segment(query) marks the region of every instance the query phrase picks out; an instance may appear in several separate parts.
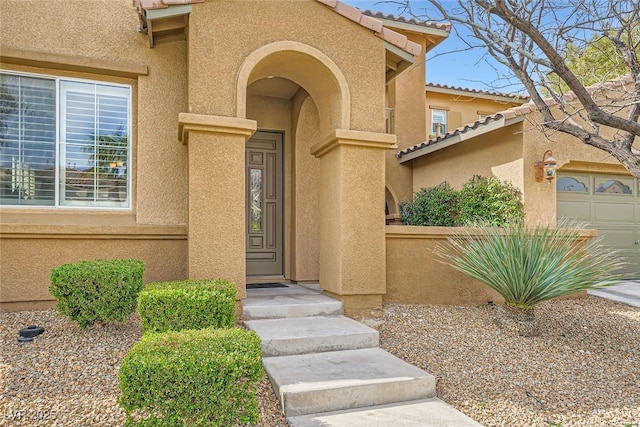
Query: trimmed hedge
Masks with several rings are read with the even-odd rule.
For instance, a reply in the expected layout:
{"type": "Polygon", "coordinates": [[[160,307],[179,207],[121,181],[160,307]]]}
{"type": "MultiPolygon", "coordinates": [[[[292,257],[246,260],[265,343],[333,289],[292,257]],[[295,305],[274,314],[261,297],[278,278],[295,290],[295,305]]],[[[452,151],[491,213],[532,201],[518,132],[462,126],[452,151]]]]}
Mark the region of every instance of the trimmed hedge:
{"type": "Polygon", "coordinates": [[[183,281],[161,282],[147,284],[138,297],[138,311],[140,315],[143,333],[154,332],[177,331],[187,329],[200,329],[209,327],[222,328],[229,328],[233,326],[235,319],[235,306],[236,286],[230,282],[225,280],[187,280],[183,281]]]}
{"type": "Polygon", "coordinates": [[[135,311],[137,298],[143,286],[144,262],[136,260],[92,260],[63,265],[52,270],[49,293],[57,299],[57,311],[62,314],[79,323],[80,327],[84,328],[97,322],[125,322],[129,316],[135,311]]]}
{"type": "Polygon", "coordinates": [[[119,403],[126,413],[126,426],[230,426],[238,424],[255,424],[258,420],[259,412],[255,384],[263,378],[262,356],[260,339],[255,332],[242,329],[208,329],[153,334],[145,334],[140,342],[135,344],[122,362],[119,374],[122,396],[119,403]]]}

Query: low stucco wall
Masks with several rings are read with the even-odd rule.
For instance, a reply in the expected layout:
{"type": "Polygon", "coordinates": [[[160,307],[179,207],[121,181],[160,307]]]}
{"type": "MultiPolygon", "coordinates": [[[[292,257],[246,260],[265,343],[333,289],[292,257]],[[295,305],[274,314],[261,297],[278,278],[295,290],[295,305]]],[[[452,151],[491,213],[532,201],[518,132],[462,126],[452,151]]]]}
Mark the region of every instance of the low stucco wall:
{"type": "Polygon", "coordinates": [[[460,229],[449,227],[433,227],[390,225],[386,227],[386,262],[387,266],[386,277],[387,281],[386,294],[383,298],[384,303],[460,305],[476,305],[485,304],[489,301],[503,301],[499,294],[481,283],[438,261],[433,251],[438,242],[443,242],[454,232],[460,229]]]}
{"type": "MultiPolygon", "coordinates": [[[[395,225],[388,225],[386,229],[386,275],[387,281],[386,294],[383,298],[384,304],[393,303],[437,305],[483,305],[490,301],[503,303],[504,299],[499,294],[484,284],[461,273],[438,260],[433,252],[435,246],[461,229],[454,227],[430,227],[395,225]]],[[[587,241],[597,235],[597,230],[582,230],[576,246],[582,249],[586,247],[587,241]]],[[[586,297],[586,291],[573,295],[577,297],[586,297]]]]}
{"type": "Polygon", "coordinates": [[[32,310],[54,307],[55,302],[48,291],[51,269],[62,264],[83,260],[116,258],[121,259],[139,259],[145,263],[144,283],[155,281],[186,279],[187,257],[186,227],[122,227],[98,230],[94,227],[62,226],[54,234],[50,226],[34,225],[22,226],[5,226],[0,234],[0,310],[5,311],[32,310]]]}

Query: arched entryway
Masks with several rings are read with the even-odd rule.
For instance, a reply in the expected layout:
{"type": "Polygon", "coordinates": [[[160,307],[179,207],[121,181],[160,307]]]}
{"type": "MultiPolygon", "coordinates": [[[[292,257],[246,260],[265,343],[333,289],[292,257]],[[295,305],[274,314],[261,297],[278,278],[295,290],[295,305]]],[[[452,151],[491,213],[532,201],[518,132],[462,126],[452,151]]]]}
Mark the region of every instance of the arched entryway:
{"type": "Polygon", "coordinates": [[[247,143],[246,174],[247,183],[246,268],[248,278],[284,278],[296,281],[319,281],[320,233],[319,189],[320,160],[310,154],[311,146],[333,130],[350,126],[350,96],[345,77],[333,61],[317,49],[298,42],[282,41],[269,44],[254,51],[244,60],[238,76],[237,97],[237,115],[256,121],[259,130],[247,143]]]}
{"type": "MultiPolygon", "coordinates": [[[[343,300],[346,313],[380,308],[386,284],[384,212],[379,208],[385,201],[385,151],[395,147],[395,136],[371,131],[350,129],[353,116],[352,96],[345,75],[332,60],[316,48],[295,41],[280,41],[259,47],[245,57],[237,72],[235,117],[214,116],[182,113],[180,119],[182,140],[189,145],[189,277],[226,277],[238,283],[238,298],[244,298],[247,273],[247,248],[254,243],[247,232],[251,225],[247,199],[251,194],[251,170],[246,143],[257,130],[282,136],[282,155],[275,150],[255,153],[255,174],[271,180],[259,161],[272,154],[281,156],[283,167],[283,218],[275,220],[282,223],[284,268],[283,276],[297,280],[319,280],[324,291],[343,300]],[[315,235],[301,214],[315,217],[315,235]],[[308,192],[313,192],[314,206],[308,206],[308,192]],[[311,164],[314,169],[311,173],[303,169],[311,164]]],[[[384,96],[359,107],[364,111],[379,103],[381,123],[374,122],[374,129],[383,128],[384,96]]],[[[384,68],[380,66],[380,84],[384,82],[384,68]]],[[[263,193],[259,201],[266,200],[263,193]]]]}

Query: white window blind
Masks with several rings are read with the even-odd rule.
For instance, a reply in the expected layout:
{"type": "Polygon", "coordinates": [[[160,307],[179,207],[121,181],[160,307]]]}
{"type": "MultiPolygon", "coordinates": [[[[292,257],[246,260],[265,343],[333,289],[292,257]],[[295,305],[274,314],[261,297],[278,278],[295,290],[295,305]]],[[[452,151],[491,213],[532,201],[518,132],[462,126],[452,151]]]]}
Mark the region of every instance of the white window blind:
{"type": "Polygon", "coordinates": [[[48,78],[5,72],[1,72],[0,80],[0,205],[74,206],[83,207],[130,208],[130,88],[126,86],[72,80],[52,77],[48,78]]]}
{"type": "Polygon", "coordinates": [[[128,89],[124,88],[73,82],[62,82],[60,87],[61,105],[61,115],[64,119],[61,125],[61,161],[62,167],[61,192],[61,205],[124,206],[128,205],[127,194],[128,157],[129,149],[128,120],[128,89]]]}
{"type": "Polygon", "coordinates": [[[55,155],[56,151],[55,80],[0,74],[0,205],[55,205],[55,155]]]}
{"type": "Polygon", "coordinates": [[[432,112],[432,134],[437,135],[441,135],[447,133],[447,112],[444,110],[438,110],[434,109],[432,112]]]}

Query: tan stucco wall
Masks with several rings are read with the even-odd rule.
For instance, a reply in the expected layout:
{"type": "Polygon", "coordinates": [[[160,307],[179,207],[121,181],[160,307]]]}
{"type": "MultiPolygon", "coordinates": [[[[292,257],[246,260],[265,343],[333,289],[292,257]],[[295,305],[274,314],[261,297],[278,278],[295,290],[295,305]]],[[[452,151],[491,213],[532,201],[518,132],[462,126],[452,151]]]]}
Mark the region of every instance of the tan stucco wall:
{"type": "Polygon", "coordinates": [[[387,292],[382,299],[386,303],[425,304],[468,305],[478,305],[485,304],[489,301],[500,302],[504,299],[496,292],[474,279],[470,278],[451,267],[436,260],[433,250],[437,243],[445,241],[457,228],[443,227],[422,227],[394,225],[386,227],[386,257],[387,269],[386,274],[387,292]]]}
{"type": "MultiPolygon", "coordinates": [[[[384,126],[384,51],[382,40],[374,36],[372,32],[332,11],[316,1],[283,0],[279,1],[218,1],[195,5],[190,20],[189,41],[189,111],[194,113],[234,116],[236,112],[236,80],[243,61],[254,51],[273,42],[291,40],[318,49],[335,63],[346,79],[350,93],[351,104],[350,125],[352,129],[382,131],[384,126]]],[[[325,81],[325,71],[312,62],[302,63],[300,56],[296,56],[298,64],[271,64],[272,74],[291,78],[313,95],[322,98],[322,88],[313,87],[315,81],[325,81]]],[[[261,69],[258,78],[269,76],[270,69],[261,69]]],[[[321,112],[331,115],[331,111],[321,112]]],[[[324,100],[316,99],[317,104],[324,100]]]]}
{"type": "Polygon", "coordinates": [[[432,187],[446,181],[452,186],[459,189],[466,182],[475,175],[494,176],[511,182],[519,189],[524,190],[523,173],[523,155],[520,131],[522,124],[515,124],[451,146],[421,157],[413,161],[413,191],[417,192],[424,187],[432,187]]]}
{"type": "Polygon", "coordinates": [[[309,96],[305,96],[301,103],[297,112],[296,123],[294,154],[295,158],[294,171],[295,178],[292,190],[295,202],[293,227],[292,232],[294,240],[295,256],[292,261],[291,279],[297,281],[317,281],[319,277],[320,245],[320,160],[310,154],[310,148],[317,140],[319,125],[319,115],[314,102],[309,96]]]}
{"type": "MultiPolygon", "coordinates": [[[[490,301],[496,303],[505,301],[502,296],[488,286],[462,273],[438,260],[433,251],[436,246],[445,242],[450,236],[460,233],[461,229],[456,227],[424,227],[397,225],[386,226],[387,293],[383,297],[384,303],[422,304],[432,305],[483,305],[490,301]]],[[[576,249],[585,250],[589,240],[597,235],[597,230],[580,230],[574,244],[576,249]]],[[[586,291],[571,294],[568,298],[586,298],[586,291]]],[[[466,229],[473,235],[473,230],[466,229]]]]}
{"type": "MultiPolygon", "coordinates": [[[[62,2],[41,2],[34,0],[3,0],[0,6],[3,21],[0,30],[3,52],[10,49],[41,52],[53,60],[43,67],[0,63],[2,69],[49,75],[128,84],[132,86],[132,205],[130,210],[122,211],[109,210],[0,208],[1,237],[1,302],[34,299],[51,299],[47,292],[50,268],[61,263],[107,256],[143,258],[147,265],[146,281],[186,278],[186,231],[187,215],[186,148],[177,141],[177,114],[187,108],[186,87],[186,42],[175,42],[150,50],[147,36],[136,32],[137,16],[130,0],[73,0],[62,2]],[[161,236],[139,240],[131,239],[132,228],[141,225],[162,225],[183,227],[181,240],[167,240],[161,236]],[[85,226],[97,227],[108,238],[97,240],[76,237],[85,226]],[[137,77],[116,77],[118,69],[145,68],[149,71],[137,77]],[[43,226],[38,232],[42,237],[34,238],[29,234],[15,234],[16,230],[36,224],[43,226]],[[74,63],[100,63],[104,70],[85,72],[74,63]],[[65,226],[64,237],[51,237],[65,226]]],[[[13,303],[13,307],[28,307],[13,303]]]]}
{"type": "MultiPolygon", "coordinates": [[[[425,48],[425,40],[424,35],[405,32],[409,39],[419,44],[423,47],[422,53],[411,66],[395,78],[388,84],[387,95],[387,103],[389,107],[394,108],[394,128],[397,139],[398,149],[406,148],[422,142],[426,139],[425,105],[424,100],[425,69],[426,65],[424,52],[425,48]]],[[[395,155],[396,151],[391,149],[385,156],[386,168],[386,186],[397,199],[396,203],[411,197],[412,185],[412,173],[410,165],[403,165],[399,164],[395,155]]]]}
{"type": "Polygon", "coordinates": [[[186,277],[187,244],[185,227],[146,227],[132,226],[110,227],[80,226],[76,224],[52,227],[48,225],[37,225],[4,227],[0,239],[0,309],[9,310],[32,309],[39,306],[32,301],[54,301],[48,293],[50,270],[65,263],[94,259],[139,259],[145,263],[145,282],[164,280],[182,279],[186,277]]]}
{"type": "Polygon", "coordinates": [[[522,103],[506,102],[475,97],[440,93],[427,90],[425,93],[426,107],[426,123],[427,134],[432,135],[432,109],[443,109],[447,111],[447,130],[451,131],[466,124],[472,123],[478,120],[480,114],[496,113],[512,107],[521,105],[522,103]]]}

